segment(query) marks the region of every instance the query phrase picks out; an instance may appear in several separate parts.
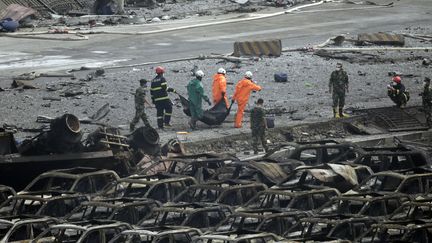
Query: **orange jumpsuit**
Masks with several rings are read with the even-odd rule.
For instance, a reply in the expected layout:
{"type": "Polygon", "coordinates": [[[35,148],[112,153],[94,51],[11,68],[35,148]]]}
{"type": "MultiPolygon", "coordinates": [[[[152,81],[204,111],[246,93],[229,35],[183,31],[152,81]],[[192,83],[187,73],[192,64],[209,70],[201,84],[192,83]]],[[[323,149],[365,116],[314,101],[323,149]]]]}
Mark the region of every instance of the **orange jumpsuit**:
{"type": "Polygon", "coordinates": [[[233,98],[237,103],[238,105],[238,109],[235,118],[235,127],[237,128],[241,128],[242,126],[242,122],[244,111],[245,108],[248,102],[251,91],[260,91],[262,88],[258,85],[257,85],[250,80],[245,78],[238,82],[236,86],[233,98]]]}
{"type": "Polygon", "coordinates": [[[212,94],[213,92],[213,103],[216,104],[222,100],[222,98],[225,100],[227,108],[229,107],[229,102],[226,95],[226,87],[227,83],[226,80],[225,75],[217,73],[213,77],[212,94]],[[222,97],[222,93],[224,93],[224,96],[222,97]]]}

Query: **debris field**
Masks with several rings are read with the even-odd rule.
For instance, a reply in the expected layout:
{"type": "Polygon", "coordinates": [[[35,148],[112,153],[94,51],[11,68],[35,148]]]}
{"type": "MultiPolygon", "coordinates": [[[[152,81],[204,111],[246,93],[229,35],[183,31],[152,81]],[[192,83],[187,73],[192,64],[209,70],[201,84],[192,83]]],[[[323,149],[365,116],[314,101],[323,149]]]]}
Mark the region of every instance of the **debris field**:
{"type": "MultiPolygon", "coordinates": [[[[279,40],[236,42],[233,46],[232,54],[212,53],[170,61],[135,64],[114,64],[57,71],[31,70],[20,75],[0,74],[0,234],[0,242],[175,243],[342,242],[432,242],[432,136],[423,97],[423,79],[431,76],[432,26],[412,26],[407,24],[398,31],[373,33],[340,33],[325,40],[312,40],[299,46],[285,45],[279,40]],[[236,85],[250,70],[253,74],[253,82],[263,89],[252,93],[246,109],[242,128],[233,128],[238,100],[229,109],[222,103],[203,106],[208,119],[219,120],[210,125],[201,117],[196,130],[189,126],[191,103],[188,99],[188,81],[198,77],[197,70],[203,70],[202,87],[211,100],[213,77],[220,67],[226,70],[228,100],[232,99],[236,85]],[[142,79],[153,80],[157,66],[163,66],[167,85],[177,91],[169,94],[173,107],[171,127],[158,128],[155,104],[144,105],[151,127],[141,124],[135,129],[128,127],[135,113],[135,92],[142,79]],[[336,67],[342,64],[349,77],[349,86],[343,113],[337,116],[332,109],[332,96],[329,92],[329,77],[336,67]],[[265,140],[268,149],[253,153],[250,118],[259,99],[263,99],[267,129],[265,140]],[[407,106],[397,107],[388,96],[387,87],[397,77],[401,78],[410,95],[407,106]],[[226,114],[221,118],[211,117],[220,106],[226,114]]],[[[50,35],[65,34],[73,27],[94,30],[101,26],[147,24],[186,19],[193,15],[205,16],[257,12],[271,8],[289,9],[302,4],[316,4],[320,1],[239,0],[197,1],[142,0],[138,1],[53,1],[40,0],[24,4],[14,1],[0,1],[0,16],[26,11],[29,15],[20,19],[18,35],[34,31],[25,28],[52,28],[50,35]]],[[[337,1],[344,4],[391,7],[396,3],[361,1],[337,1]]],[[[78,38],[89,37],[81,33],[78,38]]]]}

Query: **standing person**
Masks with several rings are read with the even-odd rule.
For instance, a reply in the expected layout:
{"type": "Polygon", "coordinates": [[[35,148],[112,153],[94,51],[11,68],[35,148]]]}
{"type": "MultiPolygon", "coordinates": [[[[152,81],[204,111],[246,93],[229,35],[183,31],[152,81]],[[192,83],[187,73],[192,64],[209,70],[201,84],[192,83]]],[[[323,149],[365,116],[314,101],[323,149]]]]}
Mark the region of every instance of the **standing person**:
{"type": "Polygon", "coordinates": [[[422,101],[423,107],[425,113],[427,125],[430,127],[432,126],[432,89],[430,85],[431,80],[429,79],[431,78],[426,77],[424,80],[424,88],[422,94],[421,92],[422,97],[422,101]]]}
{"type": "Polygon", "coordinates": [[[401,108],[401,107],[406,105],[410,97],[408,92],[403,84],[402,84],[400,76],[395,76],[392,78],[392,82],[391,84],[387,86],[388,91],[388,95],[392,101],[396,104],[397,107],[401,108]]]}
{"type": "Polygon", "coordinates": [[[204,72],[202,70],[198,70],[195,74],[195,79],[192,80],[188,83],[187,88],[189,100],[189,106],[191,114],[191,119],[189,122],[191,129],[196,129],[196,123],[203,115],[202,105],[202,101],[203,99],[210,105],[212,104],[211,103],[208,97],[204,94],[204,90],[201,81],[204,76],[204,72]]]}
{"type": "Polygon", "coordinates": [[[244,79],[240,80],[237,84],[235,88],[235,91],[232,100],[233,102],[236,101],[238,105],[238,109],[235,118],[235,128],[241,128],[242,126],[242,122],[244,111],[245,108],[248,102],[250,95],[251,91],[259,91],[262,89],[259,85],[255,84],[252,80],[253,75],[252,72],[248,71],[245,74],[244,79]]]}
{"type": "Polygon", "coordinates": [[[333,106],[333,110],[334,118],[345,117],[347,116],[343,113],[343,109],[345,104],[345,99],[346,93],[348,93],[349,92],[348,87],[349,83],[348,76],[341,63],[337,63],[336,68],[336,70],[331,73],[331,75],[329,83],[329,93],[332,94],[333,106]]]}
{"type": "Polygon", "coordinates": [[[168,92],[172,92],[177,93],[174,89],[167,86],[167,82],[164,76],[165,71],[163,67],[158,66],[155,70],[157,76],[153,79],[151,83],[151,87],[150,91],[152,100],[156,107],[157,111],[157,120],[158,128],[163,129],[165,124],[166,127],[171,127],[170,123],[172,112],[172,103],[168,95],[168,92]]]}
{"type": "Polygon", "coordinates": [[[145,79],[142,79],[138,82],[140,82],[140,87],[136,89],[135,94],[135,116],[132,121],[130,125],[130,131],[134,131],[136,125],[139,121],[140,118],[146,126],[150,128],[151,126],[147,118],[147,116],[145,112],[145,104],[146,104],[150,105],[145,98],[146,94],[147,86],[147,82],[149,82],[145,79]]]}
{"type": "Polygon", "coordinates": [[[258,147],[259,143],[261,143],[266,153],[268,150],[268,148],[266,143],[265,134],[267,127],[265,116],[265,111],[263,107],[263,103],[265,102],[261,98],[257,100],[256,105],[251,111],[250,122],[252,134],[252,142],[253,146],[254,154],[258,154],[258,147]]]}
{"type": "Polygon", "coordinates": [[[226,70],[223,68],[219,68],[217,74],[214,75],[213,78],[212,92],[213,96],[213,103],[216,104],[222,100],[224,98],[226,105],[228,109],[229,105],[228,99],[226,95],[226,88],[227,84],[226,77],[226,70]]]}

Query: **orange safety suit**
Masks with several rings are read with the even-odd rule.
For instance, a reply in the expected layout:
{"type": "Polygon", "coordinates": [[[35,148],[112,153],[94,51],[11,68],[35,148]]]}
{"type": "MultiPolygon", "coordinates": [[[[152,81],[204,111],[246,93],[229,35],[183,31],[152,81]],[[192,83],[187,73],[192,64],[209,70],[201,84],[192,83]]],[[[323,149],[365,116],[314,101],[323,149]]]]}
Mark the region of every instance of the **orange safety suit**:
{"type": "Polygon", "coordinates": [[[226,104],[227,108],[229,107],[229,103],[228,99],[226,95],[226,84],[227,86],[226,78],[224,74],[216,73],[213,77],[212,94],[213,92],[213,103],[216,104],[222,100],[222,98],[225,99],[226,104]],[[224,94],[224,96],[221,95],[224,94]]]}
{"type": "Polygon", "coordinates": [[[251,91],[260,91],[262,88],[251,81],[251,80],[245,78],[238,82],[238,83],[235,88],[235,91],[233,96],[233,100],[237,102],[238,105],[238,109],[235,118],[235,127],[237,128],[241,128],[242,126],[242,122],[244,111],[245,108],[248,102],[251,91]]]}

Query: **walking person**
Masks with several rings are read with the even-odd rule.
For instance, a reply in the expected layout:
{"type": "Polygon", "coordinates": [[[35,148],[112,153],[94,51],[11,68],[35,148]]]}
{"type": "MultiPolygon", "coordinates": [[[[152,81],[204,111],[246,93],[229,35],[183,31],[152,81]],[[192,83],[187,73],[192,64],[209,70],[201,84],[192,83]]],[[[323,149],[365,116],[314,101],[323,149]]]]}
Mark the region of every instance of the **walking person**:
{"type": "Polygon", "coordinates": [[[431,81],[430,78],[426,77],[424,80],[424,86],[422,94],[421,92],[423,109],[424,110],[426,118],[426,122],[429,127],[431,127],[432,125],[432,89],[430,85],[431,81]]]}
{"type": "Polygon", "coordinates": [[[198,70],[195,74],[195,78],[190,81],[187,86],[188,95],[189,99],[189,107],[191,114],[191,120],[188,122],[192,130],[196,129],[196,122],[200,119],[202,118],[203,114],[202,106],[202,102],[203,98],[210,106],[212,104],[211,103],[208,97],[204,94],[204,90],[201,82],[203,77],[204,77],[204,73],[202,70],[198,70]]]}
{"type": "Polygon", "coordinates": [[[163,129],[165,125],[165,127],[171,127],[170,123],[172,114],[172,103],[168,95],[168,92],[172,92],[177,93],[173,88],[168,87],[167,82],[164,76],[165,71],[163,67],[158,66],[155,70],[156,74],[158,75],[154,78],[151,83],[151,87],[150,91],[152,100],[156,107],[157,111],[157,120],[158,128],[163,129]]]}
{"type": "Polygon", "coordinates": [[[331,73],[329,84],[329,93],[332,94],[333,106],[332,105],[333,111],[333,118],[339,118],[348,117],[343,113],[343,109],[345,104],[345,99],[346,95],[349,91],[349,81],[348,76],[345,70],[343,70],[343,66],[341,63],[337,63],[336,70],[331,73]]]}
{"type": "Polygon", "coordinates": [[[229,105],[228,99],[226,95],[226,88],[227,84],[226,77],[226,70],[223,68],[219,68],[217,73],[213,77],[212,91],[213,99],[213,103],[215,104],[219,103],[222,99],[225,100],[226,106],[228,109],[229,105]]]}
{"type": "Polygon", "coordinates": [[[251,91],[259,91],[262,89],[260,85],[255,84],[252,80],[253,75],[252,72],[248,71],[245,74],[244,78],[238,82],[235,88],[235,91],[232,100],[233,102],[237,102],[238,108],[235,118],[235,122],[234,127],[237,128],[241,128],[242,126],[242,121],[244,113],[245,108],[248,102],[250,95],[251,91]]]}
{"type": "Polygon", "coordinates": [[[265,115],[265,111],[263,107],[263,103],[264,103],[263,99],[259,98],[256,103],[256,106],[251,110],[250,123],[252,135],[252,144],[253,146],[254,154],[258,154],[258,147],[260,142],[266,153],[268,150],[267,144],[266,140],[265,135],[267,128],[266,120],[265,115]]]}
{"type": "Polygon", "coordinates": [[[138,82],[140,82],[140,87],[137,88],[134,95],[135,97],[135,115],[130,125],[130,130],[131,132],[135,130],[135,126],[139,121],[140,118],[142,120],[145,126],[150,127],[151,127],[146,114],[145,111],[145,104],[149,105],[150,106],[149,102],[145,99],[147,88],[147,82],[149,82],[145,79],[142,79],[138,82]]]}

